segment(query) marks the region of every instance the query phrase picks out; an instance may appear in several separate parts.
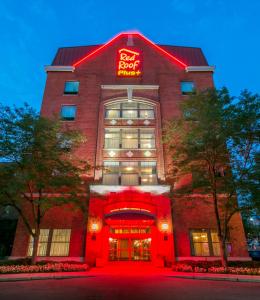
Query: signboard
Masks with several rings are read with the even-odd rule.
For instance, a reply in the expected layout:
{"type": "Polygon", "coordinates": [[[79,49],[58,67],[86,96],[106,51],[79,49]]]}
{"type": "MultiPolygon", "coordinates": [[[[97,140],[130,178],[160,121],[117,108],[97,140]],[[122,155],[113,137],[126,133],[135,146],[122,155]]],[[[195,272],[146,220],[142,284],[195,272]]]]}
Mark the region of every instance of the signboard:
{"type": "Polygon", "coordinates": [[[118,50],[117,67],[117,76],[122,77],[139,77],[142,75],[141,56],[140,51],[124,48],[118,50]]]}

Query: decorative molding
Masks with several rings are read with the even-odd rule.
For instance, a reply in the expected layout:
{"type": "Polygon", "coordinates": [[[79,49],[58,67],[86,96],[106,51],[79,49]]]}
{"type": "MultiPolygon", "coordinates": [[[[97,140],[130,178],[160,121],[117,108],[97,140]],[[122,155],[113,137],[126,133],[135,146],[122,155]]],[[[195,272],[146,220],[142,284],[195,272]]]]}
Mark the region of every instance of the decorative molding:
{"type": "Polygon", "coordinates": [[[188,66],[185,68],[186,72],[214,72],[215,70],[215,66],[188,66]]]}
{"type": "Polygon", "coordinates": [[[75,68],[76,67],[70,66],[45,66],[44,68],[46,72],[74,72],[75,68]]]}

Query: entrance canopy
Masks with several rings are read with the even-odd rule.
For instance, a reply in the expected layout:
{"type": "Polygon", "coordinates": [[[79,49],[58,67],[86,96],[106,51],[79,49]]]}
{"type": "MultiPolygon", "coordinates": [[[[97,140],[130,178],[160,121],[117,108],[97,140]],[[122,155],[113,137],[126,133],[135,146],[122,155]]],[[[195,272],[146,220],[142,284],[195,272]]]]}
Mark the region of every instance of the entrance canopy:
{"type": "Polygon", "coordinates": [[[143,223],[149,225],[153,224],[156,218],[155,215],[152,214],[148,212],[140,210],[133,210],[129,209],[129,210],[111,212],[111,213],[105,215],[105,219],[107,224],[114,224],[123,223],[125,224],[131,221],[131,223],[143,223]]]}

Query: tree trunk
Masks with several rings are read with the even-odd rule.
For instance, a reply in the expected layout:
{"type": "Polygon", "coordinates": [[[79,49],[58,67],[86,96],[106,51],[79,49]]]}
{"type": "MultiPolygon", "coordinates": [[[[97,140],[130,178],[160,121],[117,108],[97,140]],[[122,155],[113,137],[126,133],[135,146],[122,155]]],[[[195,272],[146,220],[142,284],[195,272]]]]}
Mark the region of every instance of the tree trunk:
{"type": "Polygon", "coordinates": [[[40,228],[38,227],[35,229],[35,233],[33,239],[33,248],[31,262],[32,265],[35,265],[36,263],[38,248],[39,240],[40,232],[40,228]]]}
{"type": "Polygon", "coordinates": [[[221,224],[220,216],[218,208],[218,201],[217,196],[215,192],[213,192],[214,208],[216,220],[217,226],[218,237],[220,245],[220,250],[221,260],[222,266],[226,268],[227,266],[227,257],[226,253],[225,240],[223,237],[222,231],[221,224]]]}

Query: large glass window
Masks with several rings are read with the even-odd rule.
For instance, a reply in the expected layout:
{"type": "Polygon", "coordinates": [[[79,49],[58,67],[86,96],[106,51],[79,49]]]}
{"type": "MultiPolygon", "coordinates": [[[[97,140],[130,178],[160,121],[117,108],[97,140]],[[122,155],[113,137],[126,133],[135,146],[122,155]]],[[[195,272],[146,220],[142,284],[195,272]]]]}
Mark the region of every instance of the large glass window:
{"type": "Polygon", "coordinates": [[[68,256],[69,252],[70,238],[71,230],[69,229],[54,229],[53,231],[51,245],[50,252],[50,256],[68,256]]]}
{"type": "Polygon", "coordinates": [[[76,106],[74,105],[63,105],[61,108],[61,110],[60,115],[62,120],[69,121],[73,121],[75,119],[76,113],[76,106]]]}
{"type": "Polygon", "coordinates": [[[122,146],[120,146],[120,142],[121,138],[120,129],[106,129],[105,132],[105,149],[118,149],[122,146]]]}
{"type": "Polygon", "coordinates": [[[149,161],[145,162],[141,162],[141,184],[144,185],[149,185],[156,184],[157,182],[156,166],[156,162],[152,161],[149,161]]]}
{"type": "MultiPolygon", "coordinates": [[[[37,256],[68,256],[69,254],[69,250],[70,240],[71,230],[69,229],[40,229],[40,233],[37,254],[37,256]]],[[[29,245],[27,253],[28,256],[32,256],[33,246],[33,240],[32,236],[30,236],[29,245]]]]}
{"type": "Polygon", "coordinates": [[[119,166],[119,162],[113,161],[106,161],[104,162],[103,171],[103,184],[106,185],[118,185],[119,183],[119,170],[120,170],[119,166]]]}
{"type": "Polygon", "coordinates": [[[154,161],[141,162],[139,161],[125,161],[121,162],[117,161],[105,161],[103,171],[103,184],[108,185],[117,185],[119,184],[129,186],[140,185],[152,185],[157,183],[156,162],[154,161]]]}
{"type": "Polygon", "coordinates": [[[197,256],[219,256],[220,254],[220,246],[218,236],[216,230],[204,229],[194,229],[190,231],[191,237],[192,255],[197,256]]]}
{"type": "Polygon", "coordinates": [[[117,118],[130,119],[154,119],[154,108],[153,106],[148,104],[135,102],[136,101],[129,102],[125,102],[119,103],[106,105],[105,110],[105,117],[111,119],[117,118]]]}
{"type": "Polygon", "coordinates": [[[125,149],[138,149],[138,129],[122,129],[122,148],[125,149]]]}
{"type": "Polygon", "coordinates": [[[77,81],[66,81],[65,84],[64,90],[64,94],[78,94],[79,86],[79,82],[77,81]]]}
{"type": "MultiPolygon", "coordinates": [[[[38,245],[37,256],[47,256],[48,239],[49,237],[49,229],[40,229],[40,233],[38,245]]],[[[30,256],[32,256],[33,248],[33,242],[34,240],[32,236],[30,234],[30,237],[28,251],[27,255],[30,256]]],[[[32,231],[35,232],[35,230],[32,231]]]]}
{"type": "Polygon", "coordinates": [[[155,131],[153,128],[149,129],[143,128],[145,129],[133,129],[127,128],[123,129],[115,128],[105,129],[105,149],[155,149],[155,131]]]}

